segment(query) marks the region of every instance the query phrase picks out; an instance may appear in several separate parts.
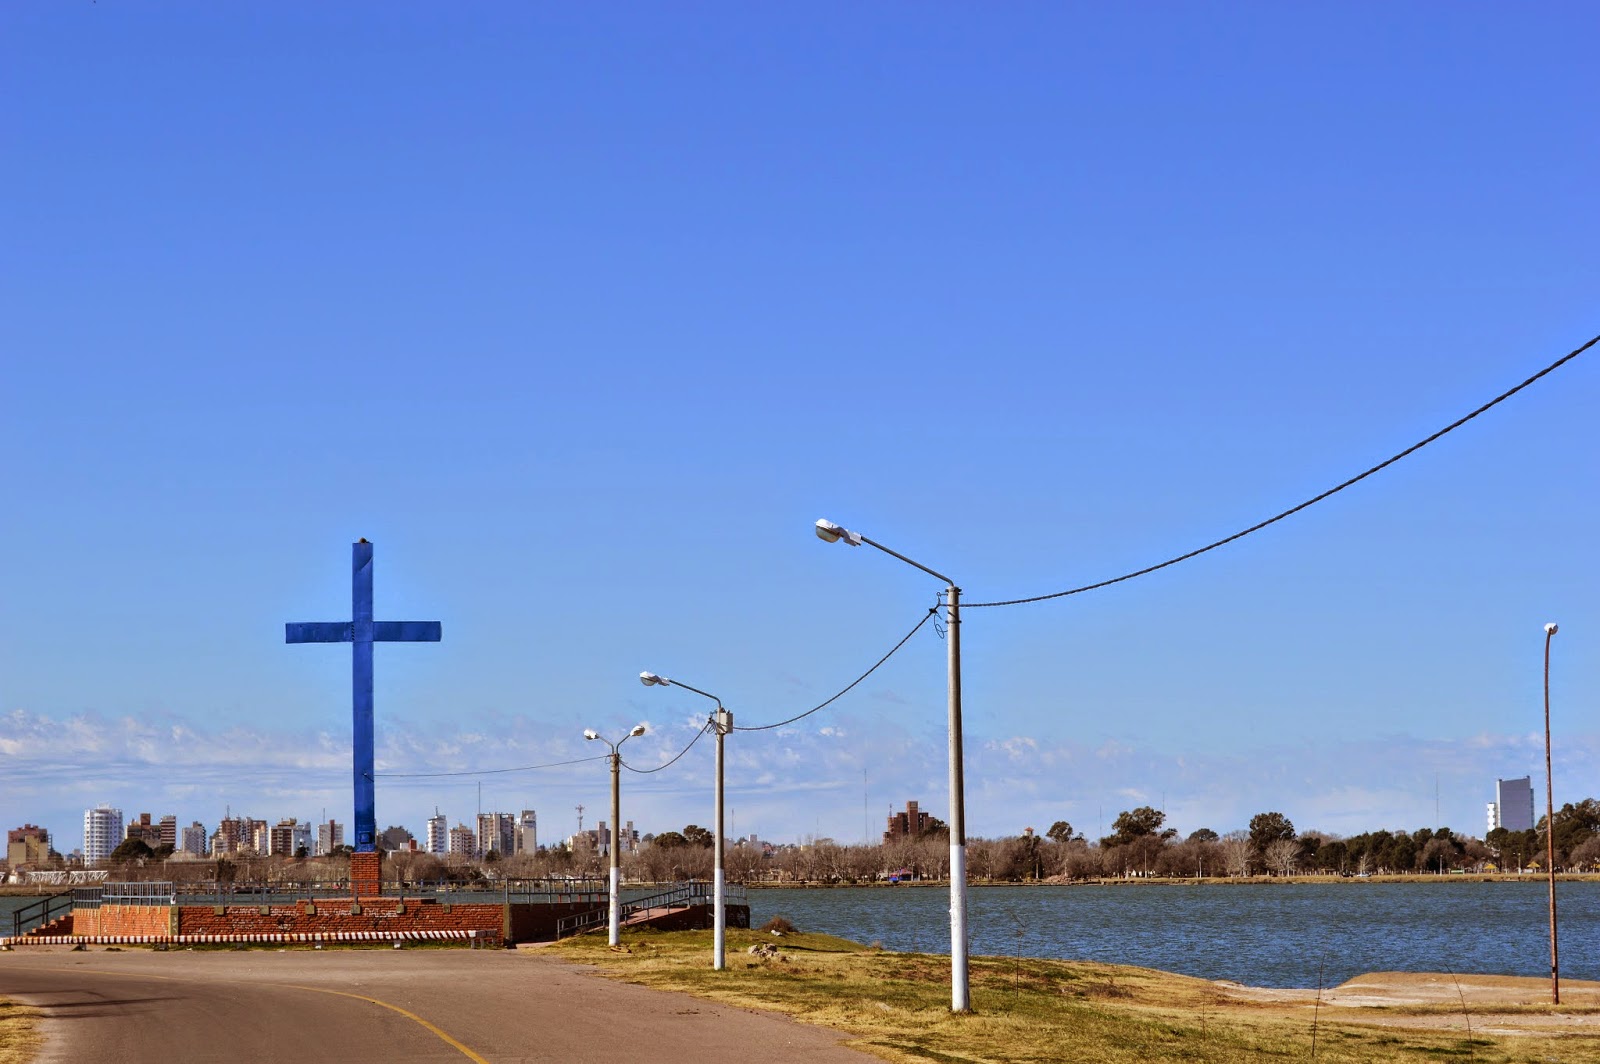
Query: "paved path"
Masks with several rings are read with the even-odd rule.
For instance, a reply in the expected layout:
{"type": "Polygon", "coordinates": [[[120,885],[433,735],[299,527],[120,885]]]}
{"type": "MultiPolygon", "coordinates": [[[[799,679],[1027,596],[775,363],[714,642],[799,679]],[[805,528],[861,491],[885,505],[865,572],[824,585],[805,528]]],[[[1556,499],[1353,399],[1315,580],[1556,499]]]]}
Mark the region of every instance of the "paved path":
{"type": "Polygon", "coordinates": [[[533,951],[387,950],[205,952],[87,951],[34,947],[0,955],[0,995],[41,1007],[46,1045],[37,1064],[254,1064],[413,1064],[556,1062],[563,1064],[783,1064],[864,1064],[877,1058],[841,1046],[841,1035],[778,1017],[607,980],[584,968],[533,951]]]}

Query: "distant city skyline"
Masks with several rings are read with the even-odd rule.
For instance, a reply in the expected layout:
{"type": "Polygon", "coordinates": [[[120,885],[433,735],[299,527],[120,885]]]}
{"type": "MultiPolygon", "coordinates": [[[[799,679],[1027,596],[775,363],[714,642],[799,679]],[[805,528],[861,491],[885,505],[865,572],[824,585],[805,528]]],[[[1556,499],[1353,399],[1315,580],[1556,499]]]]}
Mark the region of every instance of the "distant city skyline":
{"type": "Polygon", "coordinates": [[[353,825],[349,651],[284,645],[285,623],[350,616],[350,543],[376,543],[376,616],[440,620],[442,643],[376,650],[376,828],[534,808],[549,840],[609,817],[609,772],[582,734],[650,726],[626,751],[621,804],[642,831],[711,823],[713,785],[706,698],[637,682],[646,669],[717,694],[741,728],[726,738],[729,834],[868,841],[906,800],[948,817],[945,643],[935,622],[825,709],[928,614],[941,583],[874,551],[819,544],[813,522],[832,519],[953,576],[961,587],[967,830],[991,838],[1066,820],[1093,832],[1133,806],[1160,807],[1176,830],[1232,830],[1273,809],[1303,829],[1482,828],[1495,778],[1542,777],[1542,626],[1551,621],[1555,802],[1586,797],[1599,773],[1600,494],[1594,491],[1600,350],[1589,350],[1458,429],[1321,503],[1181,564],[1048,602],[977,607],[1112,581],[1252,527],[1425,439],[1595,336],[1600,160],[1591,141],[1593,12],[1581,4],[1451,11],[1390,6],[1212,8],[1160,0],[1152,6],[718,7],[709,12],[503,4],[455,11],[401,4],[374,20],[334,7],[11,5],[0,40],[10,154],[28,164],[1,169],[0,348],[8,353],[0,467],[0,816],[73,839],[99,802],[216,826],[224,813],[353,825]]]}
{"type": "MultiPolygon", "coordinates": [[[[77,854],[89,865],[101,864],[124,838],[139,837],[142,823],[151,846],[166,842],[181,856],[217,856],[237,848],[258,849],[261,857],[281,853],[292,857],[302,846],[308,856],[322,856],[345,844],[345,825],[335,820],[314,823],[293,817],[282,817],[269,832],[266,821],[243,816],[222,817],[215,832],[207,834],[202,820],[179,829],[177,814],[156,815],[145,811],[128,818],[121,808],[104,804],[83,811],[83,846],[68,850],[58,846],[63,837],[31,822],[8,831],[9,842],[41,834],[61,857],[77,854]],[[293,828],[284,845],[278,842],[278,831],[293,828]]],[[[390,823],[378,832],[382,850],[412,849],[442,857],[451,854],[482,859],[491,848],[504,855],[538,851],[536,810],[524,809],[517,813],[490,811],[474,814],[474,826],[459,822],[452,828],[449,816],[436,810],[416,832],[406,823],[390,823]],[[406,834],[407,844],[388,845],[391,834],[406,834]],[[496,840],[486,847],[484,838],[496,840]]],[[[1455,834],[1483,839],[1497,827],[1519,832],[1535,827],[1540,817],[1533,805],[1532,779],[1526,777],[1496,778],[1490,786],[1496,800],[1487,803],[1488,819],[1482,830],[1454,828],[1455,834]]],[[[863,840],[833,838],[840,843],[887,844],[925,832],[936,817],[912,798],[899,810],[889,808],[886,828],[863,840]]],[[[555,839],[550,845],[565,846],[582,833],[602,856],[609,852],[609,824],[603,820],[555,839]]],[[[681,827],[642,828],[627,819],[622,837],[624,853],[633,851],[643,838],[681,827]]],[[[1106,833],[1106,822],[1072,824],[1075,833],[1093,842],[1106,833]]],[[[1377,825],[1338,834],[1355,834],[1369,830],[1438,828],[1452,825],[1377,825]]],[[[999,837],[1013,837],[1029,833],[1044,836],[1052,824],[1029,825],[999,837]]],[[[1326,831],[1322,828],[1301,826],[1300,833],[1326,831]]],[[[730,829],[730,845],[742,837],[730,829]]],[[[1178,831],[1180,839],[1200,828],[1178,831]]],[[[1243,824],[1217,833],[1244,830],[1243,824]]],[[[803,843],[821,836],[792,840],[803,843]]]]}

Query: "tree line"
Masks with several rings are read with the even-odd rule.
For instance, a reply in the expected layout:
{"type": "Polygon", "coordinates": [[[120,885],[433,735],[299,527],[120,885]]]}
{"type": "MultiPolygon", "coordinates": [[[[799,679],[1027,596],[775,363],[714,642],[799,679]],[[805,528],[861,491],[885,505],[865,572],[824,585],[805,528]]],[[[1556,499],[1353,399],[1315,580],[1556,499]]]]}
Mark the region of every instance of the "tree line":
{"type": "MultiPolygon", "coordinates": [[[[1160,810],[1145,805],[1118,814],[1110,834],[1091,840],[1062,819],[1044,833],[968,840],[968,876],[979,882],[1070,881],[1136,877],[1205,878],[1315,874],[1350,876],[1544,868],[1545,818],[1529,831],[1494,830],[1481,840],[1446,827],[1372,831],[1346,837],[1316,830],[1300,832],[1283,812],[1265,811],[1252,817],[1247,828],[1221,834],[1204,827],[1181,838],[1160,810]]],[[[941,880],[949,874],[949,840],[944,825],[935,820],[930,831],[878,844],[844,845],[825,838],[770,849],[735,844],[725,850],[724,864],[729,882],[869,883],[890,880],[941,880]]],[[[581,835],[573,847],[472,860],[401,849],[386,855],[383,874],[387,881],[404,883],[471,882],[571,877],[602,878],[608,859],[581,835]]],[[[119,847],[121,873],[129,878],[307,884],[339,879],[349,859],[344,852],[308,861],[281,858],[168,861],[140,846],[119,847]]],[[[646,838],[620,858],[624,876],[630,882],[663,882],[711,878],[714,865],[712,832],[694,824],[646,838]]],[[[1554,839],[1557,871],[1600,872],[1600,800],[1588,798],[1556,811],[1554,839]]]]}

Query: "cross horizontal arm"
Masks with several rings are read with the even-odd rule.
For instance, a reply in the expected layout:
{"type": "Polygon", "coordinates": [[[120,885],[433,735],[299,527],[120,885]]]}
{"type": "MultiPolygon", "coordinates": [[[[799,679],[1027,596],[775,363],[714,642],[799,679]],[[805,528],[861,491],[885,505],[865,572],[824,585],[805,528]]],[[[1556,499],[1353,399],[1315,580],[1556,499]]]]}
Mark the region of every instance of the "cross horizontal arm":
{"type": "Polygon", "coordinates": [[[286,643],[315,643],[350,642],[353,638],[353,625],[349,622],[286,622],[286,643]]]}
{"type": "Polygon", "coordinates": [[[441,622],[410,621],[394,622],[373,622],[372,631],[373,641],[441,641],[442,627],[441,622]]]}

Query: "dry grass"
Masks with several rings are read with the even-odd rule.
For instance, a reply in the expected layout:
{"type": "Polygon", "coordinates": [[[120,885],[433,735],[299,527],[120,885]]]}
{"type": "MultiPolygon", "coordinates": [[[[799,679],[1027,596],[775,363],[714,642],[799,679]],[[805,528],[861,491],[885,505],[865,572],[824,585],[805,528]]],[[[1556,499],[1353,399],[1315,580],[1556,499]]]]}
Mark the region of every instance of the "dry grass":
{"type": "Polygon", "coordinates": [[[32,1059],[43,1042],[37,1031],[38,1010],[0,998],[0,1064],[23,1064],[32,1059]]]}
{"type": "Polygon", "coordinates": [[[1310,995],[1264,1000],[1238,996],[1216,983],[1146,969],[1033,959],[974,958],[971,965],[972,1014],[951,1015],[949,958],[927,955],[888,953],[818,934],[773,935],[729,930],[728,971],[710,970],[710,936],[707,932],[639,933],[624,937],[627,953],[612,953],[601,936],[587,936],[551,947],[559,955],[594,965],[609,975],[652,987],[684,991],[733,1005],[778,1011],[851,1034],[854,1044],[888,1060],[1033,1064],[1078,1061],[1118,1064],[1152,1061],[1245,1062],[1278,1058],[1346,1064],[1455,1060],[1500,1064],[1600,1060],[1600,1025],[1584,1014],[1555,1018],[1569,1025],[1543,1029],[1536,1037],[1467,1032],[1464,1018],[1444,1010],[1409,1021],[1370,1007],[1314,1006],[1310,995]],[[744,952],[754,942],[778,945],[780,956],[762,959],[744,952]]]}

